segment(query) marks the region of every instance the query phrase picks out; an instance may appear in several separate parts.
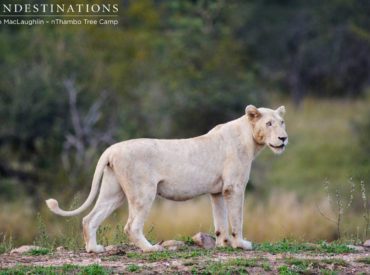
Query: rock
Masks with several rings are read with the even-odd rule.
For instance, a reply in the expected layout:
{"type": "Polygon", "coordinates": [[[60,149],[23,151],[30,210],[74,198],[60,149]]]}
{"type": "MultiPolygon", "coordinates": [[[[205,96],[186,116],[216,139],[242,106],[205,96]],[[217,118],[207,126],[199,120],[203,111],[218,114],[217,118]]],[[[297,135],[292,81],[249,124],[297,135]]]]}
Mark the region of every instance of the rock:
{"type": "Polygon", "coordinates": [[[16,253],[20,254],[27,253],[33,250],[38,250],[43,249],[42,247],[31,245],[24,245],[22,246],[21,246],[10,251],[11,254],[16,254],[16,253]]]}
{"type": "Polygon", "coordinates": [[[118,246],[116,245],[108,245],[110,246],[106,246],[105,249],[106,252],[109,252],[118,250],[118,246]]]}
{"type": "Polygon", "coordinates": [[[368,248],[370,248],[370,239],[368,240],[366,240],[363,245],[364,246],[368,248]]]}
{"type": "Polygon", "coordinates": [[[363,252],[365,250],[364,247],[360,246],[351,245],[347,245],[347,247],[354,250],[358,252],[363,252]]]}
{"type": "Polygon", "coordinates": [[[62,246],[60,246],[56,248],[56,251],[59,252],[66,252],[67,250],[62,246]]]}
{"type": "Polygon", "coordinates": [[[165,241],[159,244],[162,246],[168,249],[169,250],[176,250],[180,248],[181,247],[185,246],[185,243],[181,241],[173,240],[169,240],[165,241]]]}
{"type": "Polygon", "coordinates": [[[120,245],[110,245],[105,247],[105,252],[108,252],[108,254],[113,255],[124,255],[126,253],[124,247],[120,245]]]}
{"type": "Polygon", "coordinates": [[[197,245],[206,249],[214,248],[215,246],[215,240],[211,235],[204,233],[200,232],[198,233],[192,237],[192,239],[197,245]]]}

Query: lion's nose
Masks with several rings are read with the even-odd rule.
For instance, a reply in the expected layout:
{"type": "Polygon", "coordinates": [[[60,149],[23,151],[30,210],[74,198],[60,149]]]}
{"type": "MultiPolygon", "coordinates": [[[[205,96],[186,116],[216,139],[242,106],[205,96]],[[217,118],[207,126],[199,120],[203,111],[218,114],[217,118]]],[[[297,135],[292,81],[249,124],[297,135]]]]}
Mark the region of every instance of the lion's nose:
{"type": "Polygon", "coordinates": [[[283,143],[287,138],[288,137],[278,137],[283,143]]]}

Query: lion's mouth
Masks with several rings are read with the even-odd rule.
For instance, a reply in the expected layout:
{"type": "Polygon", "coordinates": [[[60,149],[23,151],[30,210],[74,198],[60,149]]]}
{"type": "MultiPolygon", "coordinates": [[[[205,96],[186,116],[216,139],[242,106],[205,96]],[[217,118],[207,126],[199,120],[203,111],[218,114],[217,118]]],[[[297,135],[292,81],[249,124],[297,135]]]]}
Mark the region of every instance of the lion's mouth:
{"type": "Polygon", "coordinates": [[[284,142],[283,144],[279,145],[280,146],[275,146],[271,144],[270,145],[269,143],[270,147],[277,149],[283,149],[285,146],[284,142]]]}

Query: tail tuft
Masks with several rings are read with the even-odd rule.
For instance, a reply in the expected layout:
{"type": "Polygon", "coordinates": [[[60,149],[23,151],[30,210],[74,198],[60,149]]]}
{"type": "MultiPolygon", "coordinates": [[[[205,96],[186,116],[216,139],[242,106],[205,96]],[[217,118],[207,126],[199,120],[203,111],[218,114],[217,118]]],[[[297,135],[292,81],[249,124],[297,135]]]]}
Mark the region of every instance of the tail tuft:
{"type": "Polygon", "coordinates": [[[54,212],[58,209],[59,209],[59,206],[57,200],[53,199],[50,199],[46,200],[46,203],[50,210],[54,212]]]}

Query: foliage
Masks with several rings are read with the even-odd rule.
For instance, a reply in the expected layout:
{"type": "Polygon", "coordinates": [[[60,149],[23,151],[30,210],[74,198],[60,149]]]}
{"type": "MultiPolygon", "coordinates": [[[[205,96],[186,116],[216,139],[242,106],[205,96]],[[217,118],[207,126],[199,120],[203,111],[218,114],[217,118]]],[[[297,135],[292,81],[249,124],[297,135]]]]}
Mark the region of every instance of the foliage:
{"type": "MultiPolygon", "coordinates": [[[[260,1],[256,4],[244,3],[250,9],[249,16],[240,27],[244,30],[248,30],[248,34],[240,37],[257,58],[260,69],[266,80],[270,81],[273,86],[279,85],[288,90],[295,103],[300,103],[304,96],[308,94],[319,96],[350,96],[362,94],[367,84],[369,60],[369,21],[363,12],[370,9],[365,1],[344,1],[338,0],[301,2],[286,0],[288,1],[260,1]]],[[[243,8],[238,7],[241,15],[243,8]]]]}

